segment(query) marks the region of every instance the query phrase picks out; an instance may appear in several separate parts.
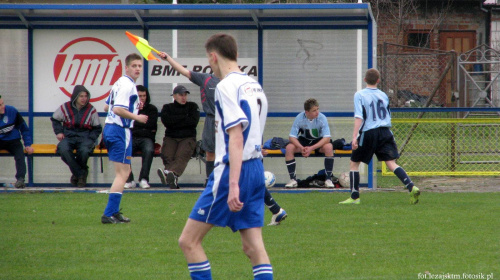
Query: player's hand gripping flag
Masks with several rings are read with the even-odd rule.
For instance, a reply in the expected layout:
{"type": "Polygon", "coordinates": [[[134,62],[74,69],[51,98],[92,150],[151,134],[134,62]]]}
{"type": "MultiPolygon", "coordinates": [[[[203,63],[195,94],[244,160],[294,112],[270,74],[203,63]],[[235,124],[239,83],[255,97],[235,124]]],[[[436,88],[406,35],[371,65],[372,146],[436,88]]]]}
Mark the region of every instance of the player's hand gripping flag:
{"type": "Polygon", "coordinates": [[[158,55],[160,52],[151,46],[149,44],[147,40],[138,36],[135,35],[127,31],[125,32],[130,41],[135,45],[138,50],[143,56],[145,58],[148,60],[156,60],[160,62],[160,60],[152,54],[152,51],[156,52],[158,55]]]}

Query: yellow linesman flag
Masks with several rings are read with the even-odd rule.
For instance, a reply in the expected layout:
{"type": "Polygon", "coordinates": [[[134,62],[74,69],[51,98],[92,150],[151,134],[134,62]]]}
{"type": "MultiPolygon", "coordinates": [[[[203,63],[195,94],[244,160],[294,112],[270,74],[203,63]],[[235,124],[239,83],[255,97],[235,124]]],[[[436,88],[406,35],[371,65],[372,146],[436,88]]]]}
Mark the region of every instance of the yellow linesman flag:
{"type": "Polygon", "coordinates": [[[143,56],[145,58],[148,60],[156,60],[160,62],[160,60],[152,54],[152,51],[156,52],[158,55],[160,52],[156,50],[156,49],[149,45],[148,41],[145,39],[135,35],[127,31],[126,30],[126,34],[130,41],[135,45],[138,50],[143,56]]]}

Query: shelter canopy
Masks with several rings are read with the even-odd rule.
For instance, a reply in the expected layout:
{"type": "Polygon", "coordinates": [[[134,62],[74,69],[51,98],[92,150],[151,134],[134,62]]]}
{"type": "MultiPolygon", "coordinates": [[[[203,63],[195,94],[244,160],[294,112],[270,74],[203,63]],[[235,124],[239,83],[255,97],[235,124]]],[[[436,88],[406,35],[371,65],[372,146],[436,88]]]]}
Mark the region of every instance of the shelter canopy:
{"type": "Polygon", "coordinates": [[[210,29],[230,26],[239,29],[278,29],[282,28],[291,29],[367,29],[368,24],[373,22],[373,18],[369,4],[365,3],[353,4],[340,3],[336,4],[221,4],[217,5],[209,4],[193,5],[147,4],[132,5],[128,4],[83,4],[79,5],[63,4],[6,4],[0,5],[0,29],[45,28],[66,29],[91,28],[127,28],[134,29],[138,28],[157,29],[210,29]]]}

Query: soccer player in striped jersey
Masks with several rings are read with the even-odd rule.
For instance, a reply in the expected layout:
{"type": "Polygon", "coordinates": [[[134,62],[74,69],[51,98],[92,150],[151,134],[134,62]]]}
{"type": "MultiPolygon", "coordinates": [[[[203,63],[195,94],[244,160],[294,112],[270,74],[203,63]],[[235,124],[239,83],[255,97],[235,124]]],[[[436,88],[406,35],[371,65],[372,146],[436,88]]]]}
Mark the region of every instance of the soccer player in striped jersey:
{"type": "Polygon", "coordinates": [[[233,232],[240,231],[244,251],[252,263],[254,279],[273,279],[273,270],[262,239],[262,231],[264,212],[262,205],[265,189],[264,172],[261,149],[262,139],[267,113],[267,99],[260,85],[240,70],[237,63],[237,47],[235,39],[227,34],[215,34],[209,38],[205,45],[209,63],[215,74],[222,79],[215,90],[216,120],[215,118],[216,134],[215,167],[209,178],[207,185],[194,207],[179,239],[179,244],[186,258],[192,280],[212,279],[210,264],[202,246],[203,237],[215,226],[230,227],[233,232]]]}
{"type": "Polygon", "coordinates": [[[104,224],[129,223],[130,219],[123,216],[120,210],[120,205],[125,184],[130,172],[130,166],[132,154],[132,140],[130,128],[132,128],[135,121],[146,123],[148,119],[148,115],[138,115],[140,104],[136,87],[135,82],[142,72],[142,57],[134,53],[127,56],[125,60],[125,70],[126,74],[118,79],[113,86],[105,106],[105,110],[108,114],[105,121],[106,124],[104,129],[103,136],[108,153],[109,160],[113,161],[116,175],[109,192],[108,202],[100,221],[104,224]]]}
{"type": "Polygon", "coordinates": [[[350,179],[351,197],[338,204],[360,204],[359,185],[360,178],[359,173],[359,168],[360,162],[369,163],[375,153],[379,161],[385,161],[387,166],[403,183],[410,193],[410,203],[414,204],[418,203],[419,199],[420,191],[413,183],[403,168],[396,164],[396,159],[400,157],[391,129],[391,118],[389,106],[389,100],[386,94],[376,87],[380,81],[380,74],[378,70],[372,68],[367,70],[364,80],[367,84],[366,88],[355,93],[354,98],[354,113],[355,117],[353,133],[352,150],[350,165],[350,179]]]}

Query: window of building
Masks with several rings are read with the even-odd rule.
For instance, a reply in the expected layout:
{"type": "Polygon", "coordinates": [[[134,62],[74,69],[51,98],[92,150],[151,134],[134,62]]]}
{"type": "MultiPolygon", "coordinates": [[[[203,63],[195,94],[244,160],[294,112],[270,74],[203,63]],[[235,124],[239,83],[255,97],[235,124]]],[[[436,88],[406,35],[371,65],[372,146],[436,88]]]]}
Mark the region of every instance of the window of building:
{"type": "Polygon", "coordinates": [[[427,32],[423,31],[410,31],[407,35],[407,45],[410,46],[428,48],[430,48],[430,35],[428,31],[427,32]]]}

